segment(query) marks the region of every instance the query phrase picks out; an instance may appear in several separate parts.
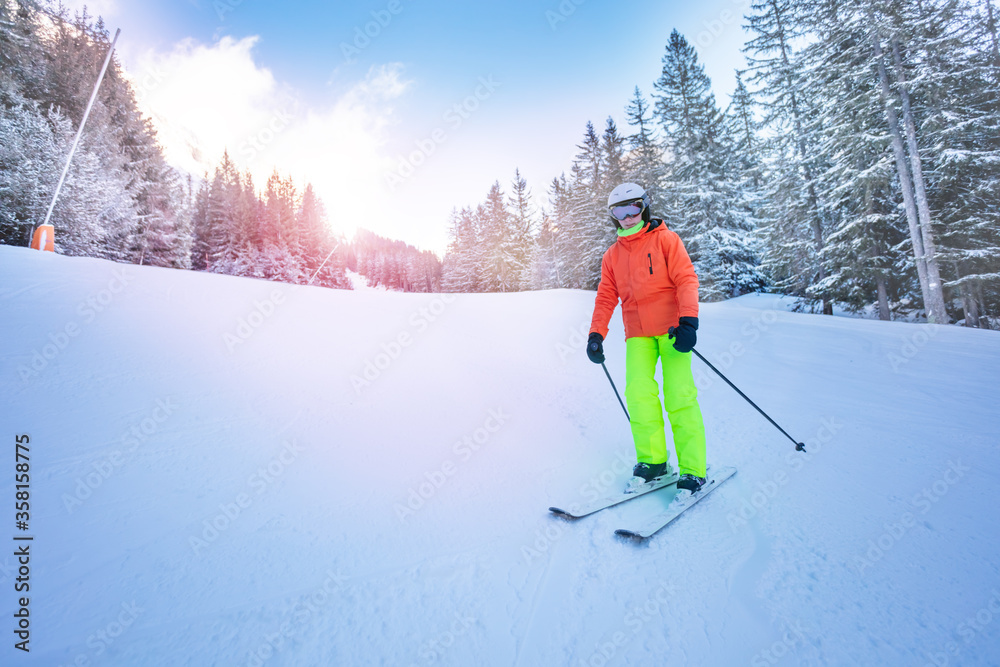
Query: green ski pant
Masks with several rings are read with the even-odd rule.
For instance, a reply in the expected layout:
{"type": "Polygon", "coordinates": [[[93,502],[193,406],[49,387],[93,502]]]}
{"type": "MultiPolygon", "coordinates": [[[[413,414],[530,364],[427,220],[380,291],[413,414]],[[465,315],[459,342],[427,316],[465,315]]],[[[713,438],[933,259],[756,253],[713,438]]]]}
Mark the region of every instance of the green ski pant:
{"type": "Polygon", "coordinates": [[[673,348],[673,340],[665,336],[633,337],[626,340],[626,384],[625,395],[631,419],[631,426],[638,461],[653,464],[668,461],[665,436],[663,414],[659,397],[659,387],[654,376],[658,357],[663,371],[664,397],[663,407],[667,413],[673,436],[680,474],[690,473],[704,478],[706,474],[706,439],[702,414],[697,399],[697,391],[691,369],[691,353],[682,353],[673,348]]]}

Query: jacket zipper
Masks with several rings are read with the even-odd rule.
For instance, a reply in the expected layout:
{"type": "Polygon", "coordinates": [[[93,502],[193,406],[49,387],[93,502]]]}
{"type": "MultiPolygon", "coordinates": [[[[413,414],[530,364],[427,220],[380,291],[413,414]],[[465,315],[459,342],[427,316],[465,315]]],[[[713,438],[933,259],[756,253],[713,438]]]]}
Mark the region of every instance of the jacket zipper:
{"type": "Polygon", "coordinates": [[[647,256],[649,264],[649,271],[650,275],[653,275],[653,266],[651,257],[651,253],[648,253],[647,256]]]}

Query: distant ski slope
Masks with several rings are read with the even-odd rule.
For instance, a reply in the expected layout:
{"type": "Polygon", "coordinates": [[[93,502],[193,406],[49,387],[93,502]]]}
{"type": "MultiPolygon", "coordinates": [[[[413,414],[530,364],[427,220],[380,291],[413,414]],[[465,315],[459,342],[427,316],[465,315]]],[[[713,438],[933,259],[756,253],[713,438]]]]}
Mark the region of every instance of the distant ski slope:
{"type": "MultiPolygon", "coordinates": [[[[14,537],[14,437],[31,437],[31,653],[14,650],[15,548],[0,551],[0,601],[7,617],[4,665],[281,665],[994,664],[1000,652],[1000,411],[997,407],[1000,335],[993,332],[790,313],[767,294],[702,305],[698,348],[789,432],[809,445],[805,456],[695,359],[711,462],[738,467],[738,475],[660,534],[639,545],[612,534],[653,507],[655,493],[572,523],[551,515],[546,508],[625,481],[634,462],[628,425],[605,377],[583,353],[594,293],[567,290],[514,294],[433,295],[340,291],[129,265],[0,247],[0,417],[6,444],[0,465],[0,507],[7,507],[8,539],[14,537]]],[[[619,389],[624,386],[624,335],[616,312],[605,351],[619,389]]]]}

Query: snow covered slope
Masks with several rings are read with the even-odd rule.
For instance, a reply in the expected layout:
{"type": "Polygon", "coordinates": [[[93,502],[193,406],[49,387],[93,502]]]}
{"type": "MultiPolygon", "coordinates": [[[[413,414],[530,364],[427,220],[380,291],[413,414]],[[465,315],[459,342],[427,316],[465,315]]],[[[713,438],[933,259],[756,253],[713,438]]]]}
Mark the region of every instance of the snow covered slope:
{"type": "MultiPolygon", "coordinates": [[[[997,406],[1000,336],[993,332],[787,313],[764,294],[703,306],[698,348],[796,438],[808,441],[805,456],[695,359],[712,463],[737,466],[739,474],[661,534],[640,544],[613,535],[656,507],[656,493],[573,523],[550,515],[545,508],[581,499],[596,486],[624,483],[634,461],[628,425],[604,375],[582,352],[594,294],[569,290],[517,294],[433,295],[339,291],[105,262],[0,246],[0,433],[0,499],[8,544],[0,553],[3,665],[771,665],[775,664],[990,665],[1000,657],[1000,411],[997,406]],[[18,567],[13,537],[30,535],[30,654],[14,649],[18,567]],[[15,436],[30,435],[30,527],[15,529],[15,436]]],[[[605,351],[619,389],[624,385],[624,341],[617,313],[605,351]]]]}

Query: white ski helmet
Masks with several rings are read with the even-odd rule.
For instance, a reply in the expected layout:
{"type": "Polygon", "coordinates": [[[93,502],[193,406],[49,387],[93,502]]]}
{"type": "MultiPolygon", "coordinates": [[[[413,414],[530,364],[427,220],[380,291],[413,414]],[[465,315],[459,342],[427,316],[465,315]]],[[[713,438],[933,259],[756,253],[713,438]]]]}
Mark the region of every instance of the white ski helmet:
{"type": "MultiPolygon", "coordinates": [[[[642,215],[643,221],[648,221],[650,216],[649,209],[651,203],[651,199],[647,192],[639,185],[632,183],[623,183],[614,188],[608,198],[607,204],[609,211],[613,207],[624,203],[642,199],[643,208],[642,215]]],[[[612,214],[609,217],[616,227],[621,227],[620,223],[612,214]]]]}

